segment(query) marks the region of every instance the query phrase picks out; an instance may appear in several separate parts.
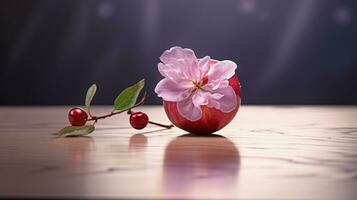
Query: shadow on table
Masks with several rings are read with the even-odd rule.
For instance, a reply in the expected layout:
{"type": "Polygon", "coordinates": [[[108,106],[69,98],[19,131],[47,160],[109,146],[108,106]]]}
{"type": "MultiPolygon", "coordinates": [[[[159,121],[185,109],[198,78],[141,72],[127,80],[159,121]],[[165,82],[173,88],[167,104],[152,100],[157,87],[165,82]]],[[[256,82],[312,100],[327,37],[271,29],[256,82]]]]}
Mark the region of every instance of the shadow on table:
{"type": "Polygon", "coordinates": [[[236,187],[240,166],[240,154],[235,144],[225,137],[218,135],[212,135],[204,137],[187,134],[176,138],[168,144],[165,150],[163,168],[163,189],[165,194],[175,195],[202,194],[212,195],[224,193],[228,194],[236,191],[236,187]]]}

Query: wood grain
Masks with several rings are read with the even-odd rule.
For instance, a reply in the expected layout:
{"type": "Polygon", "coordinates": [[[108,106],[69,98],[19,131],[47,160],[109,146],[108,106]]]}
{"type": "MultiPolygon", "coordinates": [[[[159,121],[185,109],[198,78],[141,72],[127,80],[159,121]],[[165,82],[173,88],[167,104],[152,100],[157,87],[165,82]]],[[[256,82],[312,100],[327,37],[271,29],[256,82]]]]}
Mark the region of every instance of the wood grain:
{"type": "MultiPolygon", "coordinates": [[[[66,116],[69,107],[0,107],[0,198],[81,198],[146,199],[286,199],[357,199],[357,107],[301,106],[243,106],[234,120],[227,127],[210,137],[195,137],[175,128],[167,131],[153,125],[141,131],[130,128],[126,114],[98,122],[97,131],[88,137],[74,138],[56,138],[51,134],[67,124],[66,116]]],[[[141,107],[141,109],[149,114],[151,120],[168,123],[162,107],[141,107]]],[[[93,113],[104,113],[110,111],[111,107],[94,107],[93,113]]]]}

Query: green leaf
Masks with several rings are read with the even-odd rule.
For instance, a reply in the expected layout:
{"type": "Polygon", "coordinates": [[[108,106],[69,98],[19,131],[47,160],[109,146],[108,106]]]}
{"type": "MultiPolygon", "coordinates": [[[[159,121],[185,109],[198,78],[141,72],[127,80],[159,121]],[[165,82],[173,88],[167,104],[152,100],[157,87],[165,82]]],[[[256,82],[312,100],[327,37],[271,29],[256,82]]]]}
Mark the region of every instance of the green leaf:
{"type": "Polygon", "coordinates": [[[123,90],[116,98],[114,102],[114,108],[117,110],[123,110],[128,108],[132,106],[136,103],[138,95],[139,95],[145,84],[145,79],[142,79],[142,80],[135,84],[123,90]]]}
{"type": "Polygon", "coordinates": [[[92,86],[88,88],[86,95],[85,104],[87,112],[90,114],[90,108],[91,102],[96,92],[97,88],[96,84],[93,84],[92,86]]]}
{"type": "Polygon", "coordinates": [[[68,126],[61,129],[57,134],[57,135],[61,137],[74,136],[82,136],[87,135],[93,132],[95,129],[94,125],[87,125],[83,126],[68,126]]]}

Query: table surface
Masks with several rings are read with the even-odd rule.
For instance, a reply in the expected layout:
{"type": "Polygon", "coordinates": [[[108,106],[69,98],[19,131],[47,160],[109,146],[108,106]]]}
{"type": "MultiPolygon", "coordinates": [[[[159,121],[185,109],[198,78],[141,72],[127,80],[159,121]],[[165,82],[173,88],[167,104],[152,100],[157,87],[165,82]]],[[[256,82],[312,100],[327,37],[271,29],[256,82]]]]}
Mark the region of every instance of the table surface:
{"type": "MultiPolygon", "coordinates": [[[[69,198],[148,199],[331,199],[357,199],[357,107],[305,106],[242,106],[234,120],[226,127],[211,137],[194,137],[177,128],[166,130],[153,126],[140,130],[135,130],[130,127],[127,115],[116,116],[99,122],[94,133],[87,137],[57,138],[52,134],[67,124],[67,112],[70,107],[0,107],[0,198],[69,198]]],[[[152,120],[169,123],[161,106],[147,106],[140,109],[148,113],[152,120]]],[[[105,113],[110,111],[111,107],[94,107],[94,113],[105,113]]]]}

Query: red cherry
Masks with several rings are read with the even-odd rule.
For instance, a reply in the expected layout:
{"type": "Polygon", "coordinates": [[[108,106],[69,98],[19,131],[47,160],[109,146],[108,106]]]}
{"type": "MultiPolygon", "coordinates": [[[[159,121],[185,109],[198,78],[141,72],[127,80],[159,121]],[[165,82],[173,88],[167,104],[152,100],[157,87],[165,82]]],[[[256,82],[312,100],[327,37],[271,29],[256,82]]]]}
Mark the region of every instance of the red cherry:
{"type": "Polygon", "coordinates": [[[83,109],[76,107],[74,107],[69,111],[68,116],[69,121],[72,126],[81,126],[85,125],[88,119],[88,115],[87,114],[83,109]]]}
{"type": "Polygon", "coordinates": [[[145,128],[148,123],[149,118],[148,117],[145,113],[141,112],[132,112],[130,116],[130,123],[133,128],[137,129],[141,129],[145,128]]]}

